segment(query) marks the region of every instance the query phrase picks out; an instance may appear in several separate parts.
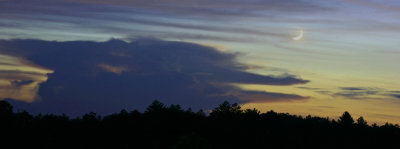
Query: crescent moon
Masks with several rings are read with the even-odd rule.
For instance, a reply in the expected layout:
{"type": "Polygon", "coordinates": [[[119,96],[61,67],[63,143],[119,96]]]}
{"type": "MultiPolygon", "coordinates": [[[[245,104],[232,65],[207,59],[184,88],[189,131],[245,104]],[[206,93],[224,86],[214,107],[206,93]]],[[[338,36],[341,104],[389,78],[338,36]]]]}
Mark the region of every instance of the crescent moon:
{"type": "Polygon", "coordinates": [[[296,40],[301,40],[302,39],[304,34],[303,30],[298,31],[301,33],[297,36],[292,38],[292,39],[298,41],[296,40]]]}

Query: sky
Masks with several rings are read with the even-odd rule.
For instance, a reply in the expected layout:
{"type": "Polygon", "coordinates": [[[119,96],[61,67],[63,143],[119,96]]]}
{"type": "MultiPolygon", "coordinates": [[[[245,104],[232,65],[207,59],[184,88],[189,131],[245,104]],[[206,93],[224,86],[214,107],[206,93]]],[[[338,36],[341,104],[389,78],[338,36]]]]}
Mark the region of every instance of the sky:
{"type": "Polygon", "coordinates": [[[354,117],[362,116],[371,123],[400,123],[400,41],[400,2],[395,0],[256,0],[101,0],[0,0],[0,99],[10,101],[19,109],[25,109],[34,113],[64,113],[75,116],[92,111],[104,114],[116,112],[123,108],[142,110],[155,99],[168,104],[180,104],[186,108],[211,110],[224,100],[240,103],[243,108],[257,108],[263,112],[271,110],[293,114],[322,116],[335,119],[345,111],[349,111],[354,117]]]}

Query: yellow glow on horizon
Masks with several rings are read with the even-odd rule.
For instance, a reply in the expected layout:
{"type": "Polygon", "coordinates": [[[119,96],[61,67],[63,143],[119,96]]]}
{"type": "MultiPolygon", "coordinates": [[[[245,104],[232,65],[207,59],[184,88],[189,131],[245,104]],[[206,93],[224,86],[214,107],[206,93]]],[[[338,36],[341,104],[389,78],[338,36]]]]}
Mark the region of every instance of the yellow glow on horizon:
{"type": "MultiPolygon", "coordinates": [[[[340,87],[363,87],[378,88],[387,91],[400,91],[399,80],[398,72],[386,73],[370,69],[369,62],[360,64],[364,59],[352,61],[354,59],[346,59],[339,53],[333,53],[339,55],[323,55],[323,57],[315,56],[304,59],[306,56],[301,55],[306,53],[296,53],[296,55],[280,55],[279,50],[276,54],[271,51],[274,47],[268,47],[268,45],[263,45],[265,51],[257,51],[265,54],[255,55],[250,58],[241,58],[242,62],[247,64],[259,66],[267,66],[264,68],[249,69],[248,72],[264,75],[279,75],[284,73],[293,74],[311,82],[304,84],[286,86],[247,84],[233,84],[244,90],[269,92],[289,94],[294,94],[310,98],[300,102],[283,100],[283,101],[276,100],[268,101],[268,99],[263,103],[258,101],[242,105],[243,108],[255,108],[265,112],[271,110],[304,116],[308,115],[328,117],[336,119],[345,111],[349,111],[355,120],[362,115],[370,124],[374,123],[383,124],[387,122],[400,124],[400,101],[392,97],[379,94],[366,96],[366,98],[360,97],[360,99],[350,99],[349,97],[335,96],[334,94],[340,92],[340,87]],[[283,60],[278,58],[290,56],[290,59],[283,60]],[[310,89],[320,89],[317,91],[326,91],[326,93],[319,93],[315,90],[310,89]],[[273,68],[285,68],[281,70],[273,70],[273,68]],[[309,89],[302,89],[298,87],[311,88],[309,89]],[[297,64],[301,62],[306,64],[302,65],[297,64]]],[[[302,42],[305,49],[310,45],[302,42]]],[[[394,71],[399,71],[395,69],[388,69],[394,71]]],[[[244,47],[252,49],[254,47],[244,47]]]]}
{"type": "Polygon", "coordinates": [[[334,82],[332,85],[321,83],[312,83],[304,85],[282,86],[261,85],[247,84],[238,84],[237,86],[245,90],[263,91],[270,92],[301,95],[300,96],[310,97],[310,99],[304,100],[304,102],[283,101],[281,102],[268,102],[268,98],[264,103],[257,102],[244,104],[242,108],[255,108],[265,112],[271,110],[279,112],[301,115],[305,116],[308,115],[328,117],[336,119],[345,111],[349,111],[355,119],[362,116],[368,120],[370,124],[374,123],[383,124],[386,122],[395,123],[399,123],[400,117],[400,110],[398,107],[398,101],[387,96],[377,95],[372,95],[364,99],[353,99],[337,96],[328,95],[328,94],[317,93],[318,88],[325,87],[325,89],[320,89],[333,93],[338,91],[334,82]],[[302,89],[297,87],[308,87],[311,89],[302,89]]]}

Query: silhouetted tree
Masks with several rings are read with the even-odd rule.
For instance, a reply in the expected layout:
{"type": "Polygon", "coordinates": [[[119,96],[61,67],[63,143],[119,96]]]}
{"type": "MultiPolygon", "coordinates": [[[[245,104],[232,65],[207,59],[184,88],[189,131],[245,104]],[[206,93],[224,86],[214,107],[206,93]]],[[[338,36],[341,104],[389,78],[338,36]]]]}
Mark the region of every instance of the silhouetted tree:
{"type": "Polygon", "coordinates": [[[212,112],[210,114],[211,117],[229,117],[237,115],[242,113],[243,111],[242,112],[241,108],[237,103],[231,104],[227,101],[224,101],[223,103],[219,105],[220,106],[212,110],[212,112]]]}
{"type": "Polygon", "coordinates": [[[0,116],[7,116],[12,114],[13,112],[13,106],[6,101],[0,101],[0,116]]]}
{"type": "Polygon", "coordinates": [[[169,111],[174,112],[183,112],[183,111],[180,105],[177,105],[171,104],[168,109],[169,111]]]}
{"type": "Polygon", "coordinates": [[[361,115],[357,120],[357,123],[355,123],[359,126],[364,127],[368,126],[367,123],[366,119],[365,121],[364,119],[361,115]]]}
{"type": "Polygon", "coordinates": [[[354,120],[350,114],[349,112],[345,111],[341,117],[339,119],[339,123],[344,126],[352,126],[354,124],[354,120]]]}
{"type": "Polygon", "coordinates": [[[164,110],[165,110],[166,106],[162,103],[157,100],[155,100],[152,102],[153,103],[149,105],[146,110],[145,113],[156,112],[160,112],[164,110]]]}
{"type": "Polygon", "coordinates": [[[126,109],[122,109],[119,114],[122,115],[128,115],[129,114],[127,110],[126,109]]]}
{"type": "Polygon", "coordinates": [[[205,149],[210,147],[207,147],[207,142],[202,138],[194,134],[190,134],[190,135],[181,136],[179,139],[179,141],[171,148],[176,149],[205,149]]]}
{"type": "Polygon", "coordinates": [[[82,118],[82,120],[88,123],[94,123],[98,122],[101,118],[99,116],[98,117],[96,113],[92,112],[91,112],[87,114],[85,114],[82,118]]]}
{"type": "Polygon", "coordinates": [[[269,119],[276,119],[278,115],[275,111],[271,110],[267,112],[261,115],[263,115],[263,116],[269,119]]]}
{"type": "Polygon", "coordinates": [[[193,112],[192,108],[189,107],[189,108],[184,111],[187,113],[192,113],[193,112]]]}
{"type": "Polygon", "coordinates": [[[87,113],[80,118],[70,119],[65,115],[54,115],[50,114],[33,116],[26,111],[13,114],[12,106],[6,102],[0,102],[0,111],[7,116],[0,117],[1,141],[0,148],[6,148],[11,145],[15,148],[68,148],[162,148],[168,149],[173,148],[283,148],[326,148],[330,149],[347,147],[356,148],[384,148],[399,146],[400,130],[399,125],[387,123],[381,126],[373,123],[373,127],[369,127],[363,117],[358,118],[356,124],[348,112],[344,112],[337,122],[328,118],[309,116],[304,117],[271,111],[262,113],[256,109],[250,109],[242,110],[238,104],[232,104],[224,102],[214,109],[208,117],[202,110],[196,113],[190,109],[184,110],[178,105],[167,106],[157,100],[147,107],[145,114],[136,110],[129,112],[125,110],[107,116],[103,118],[95,113],[87,113]],[[355,127],[346,127],[352,126],[366,126],[361,129],[355,127]]]}
{"type": "Polygon", "coordinates": [[[206,114],[205,113],[201,108],[196,114],[202,117],[206,117],[206,114]]]}
{"type": "Polygon", "coordinates": [[[387,122],[385,124],[380,127],[385,128],[391,129],[398,128],[399,128],[399,125],[397,124],[395,125],[391,123],[387,122]]]}
{"type": "Polygon", "coordinates": [[[25,126],[31,124],[33,119],[33,116],[26,111],[21,112],[17,113],[16,113],[14,117],[15,117],[15,119],[16,123],[22,126],[25,126]]]}
{"type": "Polygon", "coordinates": [[[6,101],[0,101],[0,126],[2,126],[9,127],[7,126],[12,125],[13,117],[12,118],[13,114],[13,106],[6,101]]]}
{"type": "Polygon", "coordinates": [[[243,114],[243,118],[244,117],[247,119],[254,119],[259,117],[260,115],[260,111],[254,108],[252,109],[248,109],[244,110],[243,114]]]}
{"type": "Polygon", "coordinates": [[[254,108],[252,109],[247,109],[243,112],[246,114],[253,115],[259,115],[260,113],[260,111],[254,108]]]}

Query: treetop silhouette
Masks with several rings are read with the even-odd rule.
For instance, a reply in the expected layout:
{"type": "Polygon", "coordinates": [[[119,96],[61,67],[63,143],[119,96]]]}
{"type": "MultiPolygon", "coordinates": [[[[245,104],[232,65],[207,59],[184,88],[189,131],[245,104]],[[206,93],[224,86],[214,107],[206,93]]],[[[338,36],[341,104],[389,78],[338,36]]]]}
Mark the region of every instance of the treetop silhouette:
{"type": "Polygon", "coordinates": [[[195,112],[189,109],[184,109],[179,105],[173,105],[167,106],[156,99],[143,113],[136,110],[131,111],[121,110],[121,112],[102,117],[93,112],[84,115],[80,118],[71,119],[65,115],[41,114],[34,116],[25,111],[17,113],[13,113],[13,108],[7,101],[0,101],[0,127],[3,141],[0,147],[13,146],[13,148],[66,148],[187,148],[295,148],[340,148],[344,146],[355,148],[378,148],[394,146],[399,146],[400,132],[399,125],[387,123],[381,126],[374,124],[370,127],[363,117],[358,118],[356,124],[348,111],[344,112],[337,122],[328,118],[309,116],[305,117],[272,111],[262,113],[256,109],[248,109],[242,110],[239,104],[225,101],[211,111],[208,117],[202,110],[195,112]]]}
{"type": "Polygon", "coordinates": [[[350,113],[346,111],[341,115],[343,116],[339,117],[339,123],[344,126],[347,126],[348,127],[353,125],[354,124],[354,120],[350,114],[350,113]]]}

